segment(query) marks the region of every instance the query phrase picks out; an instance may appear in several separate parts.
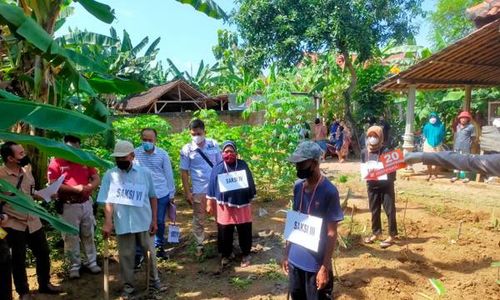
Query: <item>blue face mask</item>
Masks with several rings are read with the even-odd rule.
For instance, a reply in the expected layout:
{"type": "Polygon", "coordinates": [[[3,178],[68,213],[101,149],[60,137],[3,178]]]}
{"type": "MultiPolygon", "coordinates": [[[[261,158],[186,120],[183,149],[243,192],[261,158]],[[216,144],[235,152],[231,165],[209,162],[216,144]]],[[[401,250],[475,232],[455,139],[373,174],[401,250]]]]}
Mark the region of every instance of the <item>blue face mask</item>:
{"type": "Polygon", "coordinates": [[[151,142],[143,142],[142,144],[144,151],[150,151],[154,149],[154,144],[151,142]]]}

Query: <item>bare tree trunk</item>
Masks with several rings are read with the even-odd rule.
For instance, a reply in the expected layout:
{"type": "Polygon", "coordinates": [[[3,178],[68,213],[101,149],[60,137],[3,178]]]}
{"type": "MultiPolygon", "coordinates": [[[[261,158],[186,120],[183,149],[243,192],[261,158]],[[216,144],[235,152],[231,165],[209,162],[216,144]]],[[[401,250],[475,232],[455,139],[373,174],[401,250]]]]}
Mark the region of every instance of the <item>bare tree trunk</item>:
{"type": "Polygon", "coordinates": [[[351,130],[352,134],[352,147],[354,152],[356,156],[359,156],[361,151],[359,142],[359,138],[354,120],[352,115],[351,106],[352,95],[356,87],[357,83],[357,76],[356,71],[352,63],[349,53],[345,47],[339,47],[341,52],[344,57],[345,65],[350,74],[351,79],[348,88],[343,92],[344,100],[344,113],[347,124],[351,130]]]}

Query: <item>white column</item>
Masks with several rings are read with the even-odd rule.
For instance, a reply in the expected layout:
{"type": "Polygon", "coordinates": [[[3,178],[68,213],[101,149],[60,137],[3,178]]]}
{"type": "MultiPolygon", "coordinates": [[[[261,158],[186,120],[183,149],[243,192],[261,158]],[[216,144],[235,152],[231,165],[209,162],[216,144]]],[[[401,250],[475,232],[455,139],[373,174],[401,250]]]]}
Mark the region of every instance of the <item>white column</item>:
{"type": "Polygon", "coordinates": [[[406,124],[404,138],[404,142],[403,147],[404,153],[411,152],[414,150],[414,113],[416,94],[416,85],[410,85],[408,91],[408,99],[406,115],[406,124]]]}

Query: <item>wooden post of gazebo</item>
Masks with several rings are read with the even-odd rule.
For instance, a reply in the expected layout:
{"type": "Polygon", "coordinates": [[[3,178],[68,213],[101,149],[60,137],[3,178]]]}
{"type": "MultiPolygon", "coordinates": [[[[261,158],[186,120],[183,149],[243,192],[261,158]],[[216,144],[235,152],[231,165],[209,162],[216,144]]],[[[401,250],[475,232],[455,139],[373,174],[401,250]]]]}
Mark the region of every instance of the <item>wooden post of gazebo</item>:
{"type": "Polygon", "coordinates": [[[471,101],[472,87],[469,85],[468,84],[465,88],[465,94],[463,106],[463,110],[466,111],[470,112],[471,110],[471,101]]]}
{"type": "Polygon", "coordinates": [[[403,149],[405,154],[409,152],[413,152],[414,148],[414,112],[416,96],[416,85],[410,85],[408,89],[408,99],[406,115],[406,124],[405,129],[403,149]]]}

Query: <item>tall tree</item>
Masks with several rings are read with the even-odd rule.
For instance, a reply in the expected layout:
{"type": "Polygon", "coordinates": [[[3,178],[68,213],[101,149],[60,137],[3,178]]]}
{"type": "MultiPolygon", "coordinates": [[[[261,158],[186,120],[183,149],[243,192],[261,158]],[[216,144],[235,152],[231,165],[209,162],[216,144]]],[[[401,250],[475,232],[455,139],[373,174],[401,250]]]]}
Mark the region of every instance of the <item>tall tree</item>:
{"type": "Polygon", "coordinates": [[[474,24],[466,15],[466,9],[478,3],[482,2],[482,0],[438,0],[436,4],[436,9],[428,16],[431,23],[431,38],[433,43],[433,47],[438,50],[443,48],[468,34],[474,30],[474,24]]]}
{"type": "Polygon", "coordinates": [[[357,54],[357,60],[361,62],[369,59],[374,51],[391,39],[399,43],[412,36],[418,30],[411,22],[412,18],[422,14],[421,5],[422,0],[377,0],[355,1],[331,0],[238,0],[240,7],[234,17],[240,34],[247,46],[259,49],[253,53],[258,54],[261,62],[265,67],[274,61],[283,66],[293,66],[300,62],[306,52],[337,52],[342,55],[342,59],[350,78],[350,85],[343,91],[344,107],[344,112],[346,119],[354,130],[351,108],[351,99],[358,80],[356,70],[352,58],[352,53],[357,54]]]}

